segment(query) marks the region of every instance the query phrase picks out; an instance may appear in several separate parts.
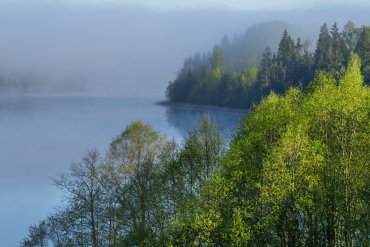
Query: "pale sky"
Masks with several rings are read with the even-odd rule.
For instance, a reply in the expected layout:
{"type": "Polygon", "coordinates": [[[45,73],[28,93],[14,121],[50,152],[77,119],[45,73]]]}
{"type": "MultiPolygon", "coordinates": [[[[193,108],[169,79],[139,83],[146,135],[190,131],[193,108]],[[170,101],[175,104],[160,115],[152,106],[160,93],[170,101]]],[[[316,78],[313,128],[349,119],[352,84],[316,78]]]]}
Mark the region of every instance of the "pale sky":
{"type": "Polygon", "coordinates": [[[27,3],[34,2],[50,2],[80,4],[117,4],[127,6],[139,6],[162,10],[196,9],[204,9],[208,8],[219,9],[252,10],[281,10],[298,9],[318,6],[327,5],[339,5],[370,6],[370,0],[0,0],[0,2],[23,2],[27,3]]]}
{"type": "Polygon", "coordinates": [[[245,10],[268,9],[285,9],[310,7],[318,5],[329,4],[350,4],[364,6],[370,6],[370,0],[80,0],[78,1],[91,2],[111,2],[127,4],[134,5],[140,5],[148,7],[163,9],[177,9],[216,8],[220,8],[241,9],[245,10]]]}

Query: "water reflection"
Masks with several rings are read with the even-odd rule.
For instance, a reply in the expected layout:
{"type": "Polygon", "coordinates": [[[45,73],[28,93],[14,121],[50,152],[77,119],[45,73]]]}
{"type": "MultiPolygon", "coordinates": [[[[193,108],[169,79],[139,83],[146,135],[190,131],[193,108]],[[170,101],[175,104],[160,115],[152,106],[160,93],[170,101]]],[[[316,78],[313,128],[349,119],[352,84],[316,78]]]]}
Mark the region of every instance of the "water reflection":
{"type": "Polygon", "coordinates": [[[209,113],[213,121],[214,120],[222,132],[224,139],[227,140],[233,132],[239,125],[241,119],[246,115],[247,111],[243,110],[236,110],[219,108],[207,107],[201,107],[189,105],[184,105],[180,104],[178,105],[166,106],[166,116],[169,126],[175,128],[179,131],[182,136],[186,136],[191,128],[196,127],[201,120],[204,114],[209,113]]]}

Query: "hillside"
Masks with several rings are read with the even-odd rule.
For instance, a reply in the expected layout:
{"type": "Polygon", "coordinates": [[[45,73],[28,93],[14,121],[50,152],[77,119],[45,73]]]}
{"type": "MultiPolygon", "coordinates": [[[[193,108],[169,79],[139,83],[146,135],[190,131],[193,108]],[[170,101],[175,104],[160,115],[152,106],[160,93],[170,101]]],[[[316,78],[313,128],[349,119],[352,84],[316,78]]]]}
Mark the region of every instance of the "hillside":
{"type": "Polygon", "coordinates": [[[231,44],[225,36],[220,45],[215,45],[212,51],[208,54],[202,55],[198,54],[186,60],[176,79],[168,84],[166,94],[171,102],[177,102],[240,108],[250,108],[253,104],[258,102],[271,91],[282,93],[292,86],[306,87],[318,70],[323,70],[334,74],[338,77],[348,63],[351,52],[357,52],[362,60],[362,72],[366,83],[370,82],[370,28],[366,26],[356,27],[350,20],[341,31],[335,22],[330,28],[326,23],[321,26],[315,49],[311,49],[309,41],[294,38],[287,30],[287,25],[280,22],[274,22],[251,27],[242,38],[236,38],[231,44]],[[276,32],[281,32],[278,41],[276,32]]]}

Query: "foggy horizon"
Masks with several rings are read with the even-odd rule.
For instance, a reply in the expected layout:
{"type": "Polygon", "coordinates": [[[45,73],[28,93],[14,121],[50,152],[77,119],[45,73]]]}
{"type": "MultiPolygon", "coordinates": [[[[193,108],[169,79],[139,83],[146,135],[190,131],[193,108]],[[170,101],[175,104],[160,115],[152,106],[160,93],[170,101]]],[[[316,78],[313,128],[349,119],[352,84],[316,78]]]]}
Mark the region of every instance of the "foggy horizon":
{"type": "MultiPolygon", "coordinates": [[[[157,242],[163,232],[170,244],[180,236],[172,228],[175,219],[185,226],[189,223],[179,216],[203,210],[202,194],[208,180],[211,190],[204,195],[218,200],[204,200],[204,205],[220,205],[233,214],[205,214],[205,229],[211,230],[216,244],[220,237],[228,237],[220,245],[236,240],[241,243],[261,237],[261,243],[273,245],[273,238],[264,240],[264,233],[254,219],[260,219],[260,209],[251,207],[264,198],[239,194],[252,188],[255,196],[261,192],[260,181],[271,181],[276,177],[284,193],[277,194],[266,185],[262,189],[281,198],[288,196],[291,181],[298,181],[292,192],[308,204],[297,207],[311,209],[320,182],[329,188],[343,186],[348,174],[352,177],[345,186],[358,178],[347,170],[351,160],[361,176],[368,158],[368,106],[370,78],[369,40],[370,28],[370,0],[259,0],[194,0],[184,1],[160,0],[0,0],[0,163],[2,170],[0,177],[0,243],[6,247],[24,246],[79,245],[98,246],[139,246],[157,242]],[[338,147],[348,148],[349,159],[341,178],[334,165],[347,159],[338,147]],[[101,155],[81,157],[90,149],[97,150],[101,155]],[[55,180],[60,175],[68,179],[58,185],[55,180]],[[86,165],[87,173],[72,169],[86,165]],[[214,226],[213,218],[225,222],[214,226]],[[218,171],[216,179],[211,181],[214,171],[218,171]],[[352,151],[360,155],[352,159],[352,151]],[[224,203],[216,198],[227,198],[224,203]],[[320,29],[325,22],[328,27],[320,29]]],[[[275,211],[279,224],[266,229],[267,235],[288,236],[287,244],[295,240],[289,236],[301,229],[296,238],[304,245],[308,232],[319,245],[328,245],[332,236],[315,236],[323,229],[320,220],[317,228],[293,227],[289,234],[273,233],[276,229],[297,221],[282,198],[281,208],[288,213],[286,221],[275,211]]],[[[326,199],[345,198],[339,196],[327,197],[332,191],[319,189],[324,203],[311,216],[320,218],[330,205],[348,205],[343,200],[328,205],[326,199]]],[[[359,212],[342,225],[333,223],[328,234],[344,231],[342,244],[348,239],[346,227],[363,218],[359,212]]],[[[366,196],[361,194],[367,183],[365,175],[353,191],[355,205],[366,202],[366,196]]],[[[369,237],[360,223],[352,231],[352,237],[369,237]]],[[[196,228],[203,225],[202,213],[199,222],[195,219],[196,228]]],[[[305,216],[302,211],[296,210],[297,216],[305,216]]],[[[340,215],[339,211],[333,211],[330,215],[340,215]]]]}
{"type": "Polygon", "coordinates": [[[176,2],[169,0],[153,0],[149,2],[144,0],[0,0],[0,3],[7,4],[32,5],[38,4],[43,5],[47,5],[82,6],[86,7],[91,6],[96,6],[100,7],[105,6],[111,6],[128,8],[135,7],[139,7],[159,11],[188,10],[194,10],[198,9],[209,10],[233,10],[264,11],[299,10],[319,7],[332,6],[341,6],[370,7],[370,3],[365,0],[313,0],[309,1],[301,0],[283,0],[279,1],[269,0],[262,0],[257,2],[253,1],[237,0],[224,1],[222,0],[190,0],[183,2],[176,2]]]}
{"type": "Polygon", "coordinates": [[[164,91],[169,81],[175,78],[185,58],[189,57],[198,52],[205,53],[211,50],[214,44],[218,44],[225,33],[231,40],[235,34],[241,35],[253,24],[271,21],[284,21],[306,31],[297,34],[311,40],[312,48],[322,22],[330,24],[336,21],[341,26],[350,19],[358,25],[369,24],[366,15],[370,8],[358,7],[354,5],[334,7],[335,11],[327,11],[328,6],[294,10],[260,10],[256,11],[209,8],[160,10],[145,6],[108,3],[90,4],[81,2],[74,4],[64,1],[32,1],[32,3],[0,1],[0,32],[4,34],[0,39],[0,79],[11,82],[31,84],[38,93],[91,93],[129,95],[148,95],[164,97],[164,91]],[[146,93],[141,89],[147,88],[146,93]],[[311,18],[314,12],[315,18],[311,18]]]}

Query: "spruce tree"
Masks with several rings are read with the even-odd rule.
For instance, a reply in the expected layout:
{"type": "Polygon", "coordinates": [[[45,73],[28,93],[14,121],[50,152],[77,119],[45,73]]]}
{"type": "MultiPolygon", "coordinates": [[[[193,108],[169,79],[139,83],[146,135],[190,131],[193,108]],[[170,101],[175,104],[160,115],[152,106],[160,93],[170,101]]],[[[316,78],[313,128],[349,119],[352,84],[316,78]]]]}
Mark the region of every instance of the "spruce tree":
{"type": "Polygon", "coordinates": [[[331,30],[331,50],[330,69],[335,70],[333,71],[338,71],[344,66],[345,62],[345,55],[346,51],[345,50],[345,46],[343,38],[342,38],[338,28],[337,23],[334,23],[331,30]]]}
{"type": "Polygon", "coordinates": [[[258,76],[258,81],[265,86],[267,86],[270,84],[271,80],[272,59],[272,53],[270,47],[266,47],[262,55],[262,58],[260,64],[260,70],[258,76]]]}
{"type": "Polygon", "coordinates": [[[293,69],[293,65],[292,67],[295,51],[295,45],[293,40],[287,31],[288,30],[284,30],[282,38],[279,44],[279,46],[277,54],[277,59],[278,63],[279,73],[277,80],[279,87],[278,85],[277,91],[282,92],[292,83],[292,79],[291,77],[293,69]]]}
{"type": "Polygon", "coordinates": [[[330,64],[331,50],[331,40],[329,31],[326,23],[324,23],[324,24],[320,29],[319,40],[318,38],[315,54],[315,59],[316,69],[324,70],[328,69],[330,64]]]}

